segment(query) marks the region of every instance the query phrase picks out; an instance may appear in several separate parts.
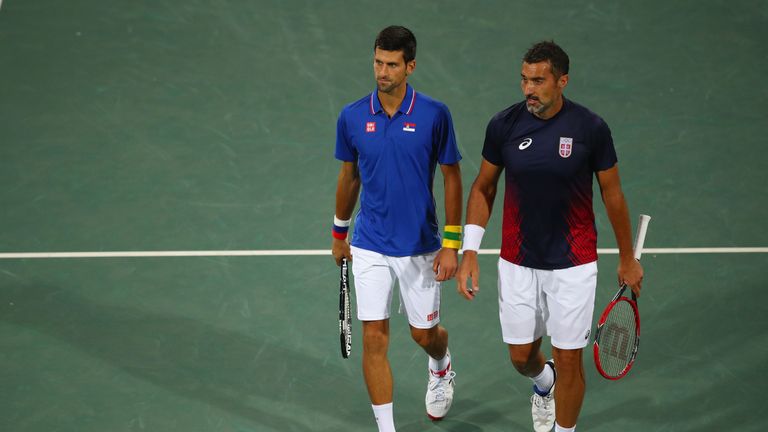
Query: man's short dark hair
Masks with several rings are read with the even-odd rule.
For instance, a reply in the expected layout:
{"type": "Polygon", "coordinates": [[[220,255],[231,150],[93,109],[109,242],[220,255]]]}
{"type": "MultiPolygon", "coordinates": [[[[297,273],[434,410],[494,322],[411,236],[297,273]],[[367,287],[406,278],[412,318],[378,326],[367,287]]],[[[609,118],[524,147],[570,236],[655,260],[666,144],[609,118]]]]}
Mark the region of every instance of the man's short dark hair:
{"type": "Polygon", "coordinates": [[[528,50],[523,58],[523,61],[530,64],[546,61],[550,63],[553,75],[558,78],[563,75],[568,74],[569,70],[569,58],[565,51],[553,41],[542,41],[535,44],[528,50]]]}
{"type": "Polygon", "coordinates": [[[389,26],[381,31],[375,40],[374,49],[378,48],[387,51],[403,51],[404,60],[406,64],[415,59],[417,43],[414,34],[408,29],[402,26],[389,26]]]}

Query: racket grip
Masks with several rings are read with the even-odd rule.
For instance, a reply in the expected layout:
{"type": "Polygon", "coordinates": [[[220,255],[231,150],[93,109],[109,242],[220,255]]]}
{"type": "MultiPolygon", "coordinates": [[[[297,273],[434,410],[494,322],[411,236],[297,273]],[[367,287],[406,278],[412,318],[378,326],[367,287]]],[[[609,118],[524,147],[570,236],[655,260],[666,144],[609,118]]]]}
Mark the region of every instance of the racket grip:
{"type": "Polygon", "coordinates": [[[640,260],[642,253],[645,239],[647,232],[648,227],[651,217],[647,215],[641,214],[639,219],[635,241],[634,251],[634,255],[635,259],[640,260]]]}

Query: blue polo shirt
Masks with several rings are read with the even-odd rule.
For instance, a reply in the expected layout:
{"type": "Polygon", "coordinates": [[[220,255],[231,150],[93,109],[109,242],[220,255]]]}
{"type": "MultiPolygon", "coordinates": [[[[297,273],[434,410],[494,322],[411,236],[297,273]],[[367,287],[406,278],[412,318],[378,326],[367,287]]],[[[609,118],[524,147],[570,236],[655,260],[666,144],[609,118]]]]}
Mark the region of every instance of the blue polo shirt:
{"type": "Polygon", "coordinates": [[[486,161],[505,168],[505,193],[502,232],[501,258],[524,267],[549,270],[568,268],[597,260],[597,235],[592,204],[592,184],[595,173],[611,168],[618,162],[610,130],[604,120],[586,108],[565,98],[563,107],[555,116],[547,120],[542,120],[527,111],[525,102],[518,103],[500,112],[489,121],[482,155],[486,161]]]}
{"type": "Polygon", "coordinates": [[[446,105],[414,90],[411,86],[407,85],[405,97],[401,105],[391,119],[383,110],[376,91],[344,107],[338,118],[335,157],[342,161],[357,163],[362,185],[359,210],[355,218],[354,230],[351,242],[353,246],[391,256],[409,256],[433,252],[441,247],[433,190],[433,181],[437,164],[455,164],[461,159],[457,146],[451,115],[446,105]]]}

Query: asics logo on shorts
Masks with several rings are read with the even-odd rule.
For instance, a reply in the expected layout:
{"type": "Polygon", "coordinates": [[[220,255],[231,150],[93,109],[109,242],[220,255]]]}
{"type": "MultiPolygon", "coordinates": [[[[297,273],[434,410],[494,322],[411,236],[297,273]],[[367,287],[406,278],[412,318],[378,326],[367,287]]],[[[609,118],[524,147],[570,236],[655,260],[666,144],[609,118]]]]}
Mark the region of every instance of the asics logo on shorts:
{"type": "Polygon", "coordinates": [[[525,138],[519,145],[519,150],[524,150],[528,148],[532,143],[532,138],[525,138]]]}

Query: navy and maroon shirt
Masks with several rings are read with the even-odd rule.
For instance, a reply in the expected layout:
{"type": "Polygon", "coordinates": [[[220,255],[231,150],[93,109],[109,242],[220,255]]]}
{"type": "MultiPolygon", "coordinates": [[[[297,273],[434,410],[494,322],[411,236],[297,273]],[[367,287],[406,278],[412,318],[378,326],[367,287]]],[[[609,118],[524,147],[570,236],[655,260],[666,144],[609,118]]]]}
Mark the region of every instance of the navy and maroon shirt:
{"type": "Polygon", "coordinates": [[[564,98],[563,108],[552,119],[542,120],[527,111],[525,102],[518,103],[496,114],[488,124],[482,155],[488,162],[505,168],[505,192],[502,231],[501,258],[518,265],[539,269],[562,269],[592,262],[597,259],[597,235],[592,204],[592,179],[595,172],[611,168],[618,162],[610,130],[602,118],[580,105],[564,98]]]}

